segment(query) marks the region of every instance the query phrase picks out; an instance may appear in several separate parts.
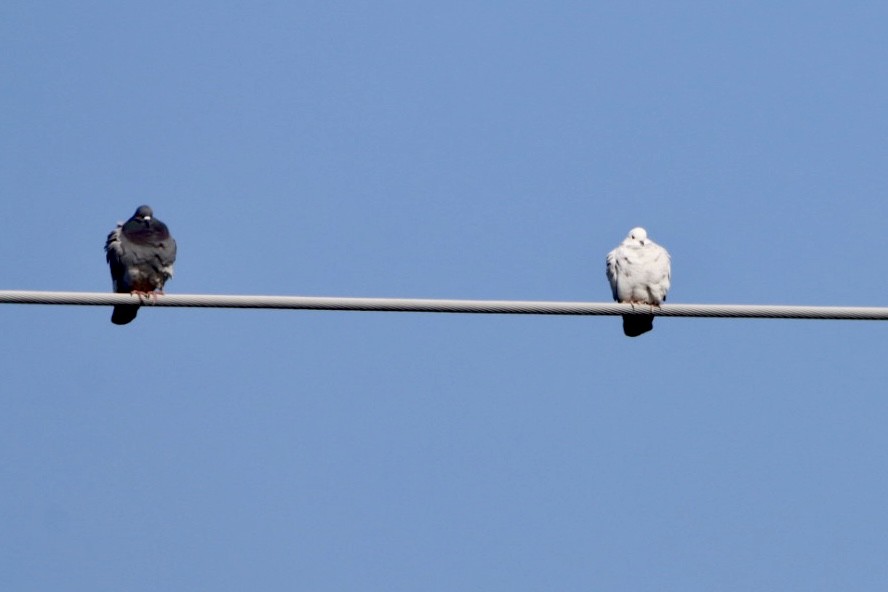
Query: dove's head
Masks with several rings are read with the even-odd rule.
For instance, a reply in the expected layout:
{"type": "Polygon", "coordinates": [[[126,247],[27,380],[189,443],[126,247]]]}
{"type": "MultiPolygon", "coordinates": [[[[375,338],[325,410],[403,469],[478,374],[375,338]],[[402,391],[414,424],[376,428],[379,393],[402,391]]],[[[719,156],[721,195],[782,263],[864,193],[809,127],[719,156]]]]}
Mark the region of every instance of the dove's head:
{"type": "Polygon", "coordinates": [[[626,242],[633,244],[639,244],[643,246],[647,243],[647,233],[645,229],[640,227],[634,227],[629,233],[626,238],[626,242]]]}
{"type": "Polygon", "coordinates": [[[138,208],[133,216],[134,218],[142,221],[146,221],[151,220],[153,216],[153,212],[151,206],[143,205],[138,208]]]}

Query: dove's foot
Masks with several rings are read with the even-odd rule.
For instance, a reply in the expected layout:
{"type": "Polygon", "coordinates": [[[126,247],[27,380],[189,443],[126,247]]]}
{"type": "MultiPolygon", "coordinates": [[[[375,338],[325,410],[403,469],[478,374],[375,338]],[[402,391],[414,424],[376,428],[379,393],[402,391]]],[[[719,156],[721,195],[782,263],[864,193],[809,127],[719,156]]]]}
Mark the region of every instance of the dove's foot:
{"type": "Polygon", "coordinates": [[[149,305],[157,302],[158,295],[163,295],[163,291],[151,291],[135,290],[130,293],[137,296],[138,296],[140,300],[141,304],[149,305]]]}

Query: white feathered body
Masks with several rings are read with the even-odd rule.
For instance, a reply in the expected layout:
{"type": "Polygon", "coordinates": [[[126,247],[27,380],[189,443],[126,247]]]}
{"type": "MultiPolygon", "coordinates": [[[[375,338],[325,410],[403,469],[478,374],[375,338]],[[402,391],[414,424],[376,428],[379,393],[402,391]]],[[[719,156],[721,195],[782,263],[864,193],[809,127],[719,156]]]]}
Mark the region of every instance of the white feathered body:
{"type": "Polygon", "coordinates": [[[638,303],[657,305],[665,301],[671,282],[671,267],[670,256],[666,249],[647,238],[643,229],[633,229],[624,241],[607,255],[607,276],[611,287],[614,300],[623,303],[638,303]]]}

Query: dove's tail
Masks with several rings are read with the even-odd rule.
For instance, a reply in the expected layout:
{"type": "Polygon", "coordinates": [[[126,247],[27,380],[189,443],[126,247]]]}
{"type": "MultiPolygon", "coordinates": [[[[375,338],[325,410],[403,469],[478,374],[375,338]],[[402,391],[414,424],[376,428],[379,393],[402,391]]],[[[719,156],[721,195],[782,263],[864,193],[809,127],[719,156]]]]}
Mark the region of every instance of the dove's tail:
{"type": "Polygon", "coordinates": [[[119,325],[127,324],[136,318],[139,307],[138,305],[118,305],[114,307],[111,319],[112,323],[119,325]]]}
{"type": "Polygon", "coordinates": [[[636,337],[652,330],[653,328],[653,315],[623,315],[623,326],[624,334],[629,337],[636,337]]]}

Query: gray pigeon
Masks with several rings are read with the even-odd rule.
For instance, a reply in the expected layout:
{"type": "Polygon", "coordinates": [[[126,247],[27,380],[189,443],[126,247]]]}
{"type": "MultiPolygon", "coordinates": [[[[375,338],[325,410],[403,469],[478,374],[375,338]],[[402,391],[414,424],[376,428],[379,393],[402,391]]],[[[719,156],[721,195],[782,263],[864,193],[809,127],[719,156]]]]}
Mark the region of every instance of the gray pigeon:
{"type": "MultiPolygon", "coordinates": [[[[165,282],[173,276],[173,267],[176,257],[176,243],[163,222],[154,218],[152,209],[146,205],[141,205],[126,223],[120,224],[108,235],[105,245],[106,258],[110,268],[114,291],[118,293],[133,293],[146,294],[157,291],[162,293],[165,282]]],[[[138,305],[116,305],[111,318],[114,324],[122,325],[131,322],[137,315],[138,305]]]]}
{"type": "MultiPolygon", "coordinates": [[[[644,228],[637,227],[632,229],[620,245],[608,254],[606,260],[606,272],[611,287],[614,300],[623,303],[640,304],[658,306],[665,301],[671,282],[671,269],[670,256],[666,249],[649,239],[644,228]]],[[[635,337],[653,329],[653,315],[623,315],[623,329],[626,336],[635,337]]]]}

